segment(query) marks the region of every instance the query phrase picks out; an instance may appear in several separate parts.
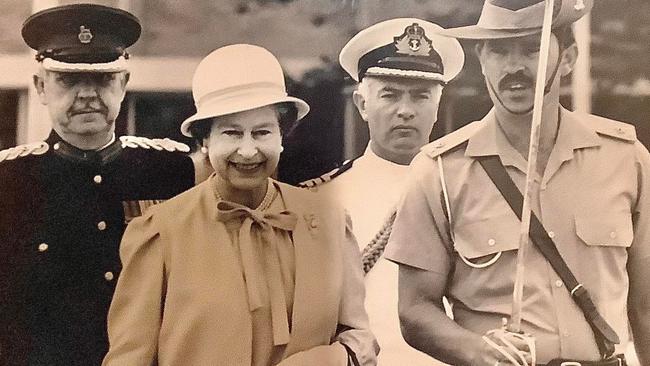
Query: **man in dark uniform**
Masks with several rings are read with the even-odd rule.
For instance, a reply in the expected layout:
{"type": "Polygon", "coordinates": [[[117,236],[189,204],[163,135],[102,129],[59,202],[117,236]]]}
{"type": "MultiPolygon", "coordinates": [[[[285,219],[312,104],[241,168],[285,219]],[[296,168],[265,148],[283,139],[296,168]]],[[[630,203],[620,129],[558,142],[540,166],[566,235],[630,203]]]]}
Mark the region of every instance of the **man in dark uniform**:
{"type": "Polygon", "coordinates": [[[121,268],[118,247],[127,222],[155,202],[169,198],[191,187],[195,180],[193,163],[185,153],[190,149],[185,145],[168,139],[156,140],[132,136],[114,137],[115,122],[129,77],[127,48],[139,38],[141,28],[138,19],[128,12],[98,5],[78,4],[47,9],[33,15],[23,24],[22,35],[27,44],[36,51],[39,69],[34,81],[41,102],[47,106],[54,129],[45,141],[19,146],[0,152],[0,336],[0,365],[99,365],[107,349],[106,316],[121,268]]]}

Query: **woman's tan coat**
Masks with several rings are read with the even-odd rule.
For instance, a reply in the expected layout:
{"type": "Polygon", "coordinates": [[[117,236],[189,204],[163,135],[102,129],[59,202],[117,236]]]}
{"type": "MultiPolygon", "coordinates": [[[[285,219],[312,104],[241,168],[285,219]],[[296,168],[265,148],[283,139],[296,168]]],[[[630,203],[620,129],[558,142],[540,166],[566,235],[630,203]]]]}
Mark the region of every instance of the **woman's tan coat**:
{"type": "MultiPolygon", "coordinates": [[[[129,225],[123,239],[120,250],[123,268],[108,317],[110,350],[102,365],[210,365],[251,366],[253,332],[244,281],[238,255],[232,246],[224,225],[216,219],[216,199],[212,189],[213,178],[196,187],[153,208],[129,225]]],[[[364,287],[358,250],[343,210],[324,202],[318,202],[314,193],[274,181],[288,210],[297,214],[298,222],[292,234],[295,247],[295,289],[290,341],[286,347],[284,361],[279,365],[347,365],[347,354],[339,342],[345,343],[355,351],[362,365],[375,365],[376,341],[368,329],[368,322],[364,307],[364,287]]]]}

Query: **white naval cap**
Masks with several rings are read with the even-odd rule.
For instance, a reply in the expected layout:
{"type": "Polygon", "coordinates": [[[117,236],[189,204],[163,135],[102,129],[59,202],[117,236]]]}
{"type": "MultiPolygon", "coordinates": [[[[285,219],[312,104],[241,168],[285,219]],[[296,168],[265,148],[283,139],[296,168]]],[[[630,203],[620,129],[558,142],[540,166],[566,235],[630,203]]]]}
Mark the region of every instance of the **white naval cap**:
{"type": "Polygon", "coordinates": [[[438,34],[444,29],[436,24],[418,18],[395,18],[375,24],[359,32],[344,46],[339,56],[339,61],[344,70],[356,81],[360,81],[365,75],[382,76],[389,76],[433,80],[446,83],[453,79],[462,69],[465,57],[462,48],[456,39],[445,37],[438,34]]]}

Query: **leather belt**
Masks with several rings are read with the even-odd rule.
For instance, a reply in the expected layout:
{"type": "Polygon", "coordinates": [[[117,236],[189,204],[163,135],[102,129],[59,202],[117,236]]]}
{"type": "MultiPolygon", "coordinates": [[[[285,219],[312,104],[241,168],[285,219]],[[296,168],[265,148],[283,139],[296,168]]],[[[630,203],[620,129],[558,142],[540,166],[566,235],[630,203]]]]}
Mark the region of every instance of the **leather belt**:
{"type": "Polygon", "coordinates": [[[539,366],[627,366],[624,354],[620,354],[611,357],[606,360],[596,361],[579,361],[567,359],[555,359],[544,365],[539,366]]]}

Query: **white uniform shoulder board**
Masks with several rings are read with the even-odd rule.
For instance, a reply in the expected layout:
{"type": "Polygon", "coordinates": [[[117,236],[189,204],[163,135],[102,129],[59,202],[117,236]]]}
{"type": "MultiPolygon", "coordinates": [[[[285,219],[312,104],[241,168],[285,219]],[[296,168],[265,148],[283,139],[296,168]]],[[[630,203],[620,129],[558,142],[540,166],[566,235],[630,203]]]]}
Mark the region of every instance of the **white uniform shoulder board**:
{"type": "Polygon", "coordinates": [[[24,157],[30,155],[41,155],[45,153],[49,150],[49,145],[45,142],[35,142],[37,143],[32,143],[21,145],[0,151],[0,162],[7,160],[13,160],[19,157],[24,157]]]}
{"type": "Polygon", "coordinates": [[[190,151],[189,146],[185,144],[168,138],[160,139],[157,138],[151,139],[145,137],[131,136],[121,136],[120,139],[123,148],[129,147],[130,148],[139,148],[150,149],[152,148],[159,151],[165,150],[171,152],[177,151],[186,153],[190,151]]]}
{"type": "Polygon", "coordinates": [[[318,177],[311,179],[298,183],[298,187],[305,188],[313,188],[328,182],[350,169],[353,165],[354,160],[347,160],[340,166],[318,177]]]}
{"type": "Polygon", "coordinates": [[[458,146],[466,141],[480,128],[484,125],[483,121],[476,121],[468,124],[422,147],[421,150],[429,156],[429,157],[434,158],[458,146]]]}
{"type": "Polygon", "coordinates": [[[598,134],[611,137],[628,142],[633,142],[637,141],[636,129],[633,125],[601,117],[593,115],[589,115],[590,118],[586,119],[586,124],[595,130],[598,134]]]}

